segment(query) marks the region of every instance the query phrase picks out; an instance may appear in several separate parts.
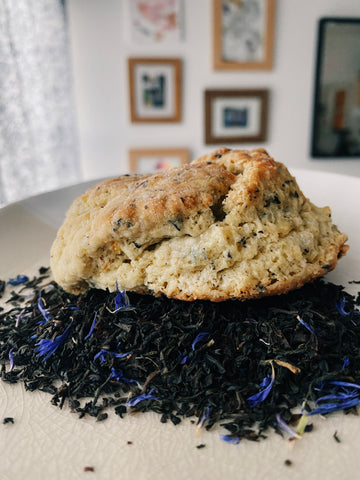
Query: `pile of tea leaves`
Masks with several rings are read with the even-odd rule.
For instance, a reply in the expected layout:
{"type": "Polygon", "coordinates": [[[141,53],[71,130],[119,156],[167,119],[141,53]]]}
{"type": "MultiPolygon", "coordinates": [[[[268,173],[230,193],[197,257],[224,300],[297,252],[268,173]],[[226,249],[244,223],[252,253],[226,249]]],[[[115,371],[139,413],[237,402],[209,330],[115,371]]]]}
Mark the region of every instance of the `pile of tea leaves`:
{"type": "Polygon", "coordinates": [[[255,440],[265,436],[266,431],[272,428],[279,432],[287,431],[290,436],[301,435],[307,420],[316,414],[326,414],[339,410],[355,412],[360,400],[360,328],[359,299],[348,294],[343,287],[320,280],[285,295],[244,302],[234,301],[215,303],[204,301],[187,302],[121,292],[114,293],[93,289],[78,297],[67,293],[50,279],[48,268],[41,268],[38,275],[31,279],[24,276],[0,282],[0,294],[9,294],[5,309],[0,313],[0,355],[2,380],[11,383],[22,381],[28,391],[40,390],[50,393],[52,403],[62,408],[66,402],[79,416],[90,415],[102,421],[112,412],[122,417],[132,411],[156,411],[161,422],[171,421],[176,425],[186,417],[197,417],[197,426],[210,429],[216,424],[222,425],[226,432],[221,438],[236,443],[243,438],[255,440]]]}

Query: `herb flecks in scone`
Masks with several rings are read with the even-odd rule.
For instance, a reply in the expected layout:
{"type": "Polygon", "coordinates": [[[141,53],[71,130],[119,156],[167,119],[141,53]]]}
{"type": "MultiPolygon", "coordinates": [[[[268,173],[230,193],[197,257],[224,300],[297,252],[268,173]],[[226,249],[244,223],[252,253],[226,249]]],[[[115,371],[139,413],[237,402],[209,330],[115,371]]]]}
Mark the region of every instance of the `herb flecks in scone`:
{"type": "Polygon", "coordinates": [[[113,291],[117,289],[162,295],[183,300],[207,299],[213,301],[223,301],[231,298],[246,299],[285,293],[329,272],[348,248],[345,244],[347,238],[332,222],[329,207],[318,208],[305,197],[285,166],[271,158],[263,148],[250,151],[222,148],[183,167],[169,169],[149,175],[125,176],[100,183],[74,201],[51,249],[51,266],[56,281],[66,290],[77,294],[93,287],[113,291]]]}

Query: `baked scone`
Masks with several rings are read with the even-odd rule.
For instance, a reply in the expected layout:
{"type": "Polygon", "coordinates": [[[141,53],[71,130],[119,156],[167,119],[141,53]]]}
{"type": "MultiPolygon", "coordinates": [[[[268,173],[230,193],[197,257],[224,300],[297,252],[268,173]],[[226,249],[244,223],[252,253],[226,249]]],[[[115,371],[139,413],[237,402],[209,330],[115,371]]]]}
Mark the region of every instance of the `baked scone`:
{"type": "Polygon", "coordinates": [[[335,267],[339,258],[347,252],[347,236],[332,224],[330,209],[317,207],[304,197],[297,184],[284,165],[273,160],[263,148],[250,151],[221,148],[196,160],[189,165],[165,170],[149,175],[127,175],[98,184],[76,199],[68,211],[51,249],[51,267],[55,280],[67,291],[78,294],[91,287],[113,291],[117,289],[162,295],[183,300],[205,299],[219,301],[235,298],[243,300],[286,292],[327,273],[335,267]]]}

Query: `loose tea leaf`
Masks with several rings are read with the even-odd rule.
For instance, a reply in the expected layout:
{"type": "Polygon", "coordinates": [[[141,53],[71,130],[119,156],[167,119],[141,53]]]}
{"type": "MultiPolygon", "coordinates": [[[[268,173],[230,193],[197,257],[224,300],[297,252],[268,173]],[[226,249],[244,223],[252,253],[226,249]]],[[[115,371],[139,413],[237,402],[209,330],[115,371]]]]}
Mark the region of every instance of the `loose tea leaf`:
{"type": "Polygon", "coordinates": [[[5,417],[3,420],[3,424],[14,424],[14,418],[12,417],[5,417]]]}
{"type": "Polygon", "coordinates": [[[269,428],[293,438],[312,428],[307,422],[311,415],[339,410],[354,411],[360,402],[360,316],[357,308],[359,301],[345,291],[343,287],[320,280],[285,295],[244,302],[232,301],[217,303],[206,301],[186,302],[122,292],[117,288],[115,293],[92,289],[80,296],[68,294],[49,278],[47,269],[42,268],[38,276],[27,280],[10,293],[7,311],[0,313],[0,359],[2,363],[1,378],[8,383],[23,381],[27,390],[41,390],[52,394],[51,403],[61,408],[67,403],[72,411],[81,416],[90,415],[103,422],[111,410],[121,418],[129,411],[153,411],[159,413],[159,421],[177,424],[184,418],[198,416],[197,429],[209,430],[216,424],[222,425],[227,432],[220,438],[236,445],[243,439],[254,441],[264,438],[269,428]],[[294,415],[294,409],[301,406],[302,414],[294,415]]]}

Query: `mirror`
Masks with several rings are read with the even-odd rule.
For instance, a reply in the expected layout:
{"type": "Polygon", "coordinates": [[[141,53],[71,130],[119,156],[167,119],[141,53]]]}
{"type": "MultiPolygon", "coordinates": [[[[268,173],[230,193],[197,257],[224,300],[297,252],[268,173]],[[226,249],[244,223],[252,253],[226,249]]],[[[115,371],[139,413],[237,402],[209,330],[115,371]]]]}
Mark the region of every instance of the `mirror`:
{"type": "Polygon", "coordinates": [[[322,18],[319,23],[314,105],[312,144],[311,153],[313,157],[360,157],[360,18],[322,18]]]}

